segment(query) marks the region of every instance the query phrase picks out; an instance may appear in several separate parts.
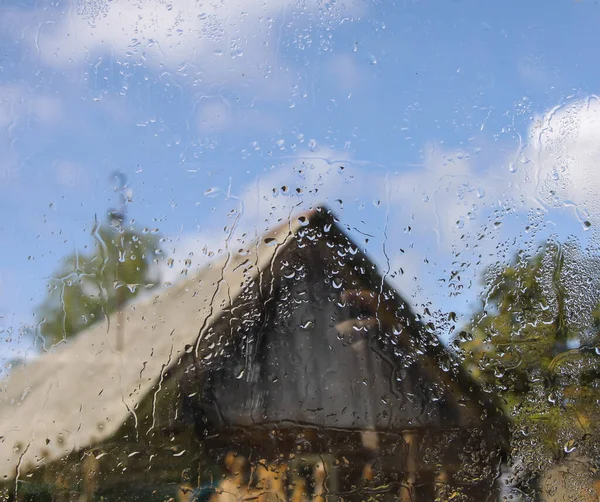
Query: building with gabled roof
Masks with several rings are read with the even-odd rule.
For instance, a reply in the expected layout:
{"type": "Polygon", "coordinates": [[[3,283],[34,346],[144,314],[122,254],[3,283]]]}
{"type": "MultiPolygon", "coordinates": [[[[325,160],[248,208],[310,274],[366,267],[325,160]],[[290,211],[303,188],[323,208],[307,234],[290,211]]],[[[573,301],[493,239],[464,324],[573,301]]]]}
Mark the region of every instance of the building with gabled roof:
{"type": "Polygon", "coordinates": [[[247,249],[222,255],[194,275],[127,307],[126,311],[92,327],[58,349],[16,368],[0,385],[0,479],[7,493],[32,499],[52,494],[53,499],[73,499],[144,500],[178,496],[182,500],[211,473],[218,476],[218,466],[228,451],[235,451],[252,461],[285,462],[298,470],[300,463],[327,463],[330,500],[363,500],[367,492],[378,500],[432,500],[443,489],[459,490],[467,500],[485,500],[492,492],[508,429],[499,409],[462,370],[441,342],[420,323],[402,297],[385,281],[369,259],[342,230],[331,212],[321,206],[276,227],[247,249]],[[374,480],[364,475],[364,465],[372,466],[374,480]]]}

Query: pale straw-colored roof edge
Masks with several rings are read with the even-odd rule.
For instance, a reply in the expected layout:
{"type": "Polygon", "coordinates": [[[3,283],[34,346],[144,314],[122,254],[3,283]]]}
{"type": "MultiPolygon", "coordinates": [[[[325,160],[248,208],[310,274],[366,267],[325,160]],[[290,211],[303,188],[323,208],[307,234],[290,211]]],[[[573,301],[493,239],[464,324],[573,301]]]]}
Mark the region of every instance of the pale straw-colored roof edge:
{"type": "Polygon", "coordinates": [[[269,268],[272,259],[292,241],[297,231],[316,214],[327,212],[321,207],[297,216],[268,232],[242,254],[227,253],[218,257],[193,276],[127,307],[122,335],[124,343],[121,351],[117,351],[117,315],[92,327],[52,352],[17,367],[0,385],[0,480],[12,479],[26,472],[64,457],[72,452],[94,445],[112,436],[134,412],[135,406],[155,388],[164,373],[177,362],[184,352],[186,345],[195,345],[200,328],[208,329],[241,293],[244,285],[269,268]]]}

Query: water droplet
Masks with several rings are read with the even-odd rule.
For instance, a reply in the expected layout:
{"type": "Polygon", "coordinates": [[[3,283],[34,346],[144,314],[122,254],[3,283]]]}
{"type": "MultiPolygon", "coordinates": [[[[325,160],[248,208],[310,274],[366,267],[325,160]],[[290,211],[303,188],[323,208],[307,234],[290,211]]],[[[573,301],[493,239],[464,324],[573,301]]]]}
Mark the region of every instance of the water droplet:
{"type": "Polygon", "coordinates": [[[268,237],[264,239],[264,243],[268,246],[275,246],[278,242],[275,238],[269,237],[268,237]]]}
{"type": "Polygon", "coordinates": [[[167,266],[170,268],[172,268],[174,264],[174,260],[173,258],[169,258],[167,261],[167,266]]]}
{"type": "Polygon", "coordinates": [[[314,139],[310,139],[308,143],[308,147],[312,152],[316,152],[317,150],[317,141],[314,139]]]}

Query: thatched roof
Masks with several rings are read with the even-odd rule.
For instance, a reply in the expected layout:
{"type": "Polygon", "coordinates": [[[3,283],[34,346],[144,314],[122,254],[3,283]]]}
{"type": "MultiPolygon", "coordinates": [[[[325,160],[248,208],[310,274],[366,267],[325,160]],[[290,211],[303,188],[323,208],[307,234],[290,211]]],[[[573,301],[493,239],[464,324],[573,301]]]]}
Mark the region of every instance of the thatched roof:
{"type": "Polygon", "coordinates": [[[231,253],[219,257],[192,277],[157,293],[153,297],[126,310],[126,322],[123,328],[124,346],[121,352],[116,351],[118,331],[115,316],[92,327],[52,353],[27,362],[13,371],[6,380],[0,382],[0,479],[16,477],[19,466],[46,464],[112,436],[133,413],[135,405],[155,389],[162,376],[185,352],[186,346],[195,344],[201,328],[208,329],[213,321],[233,303],[247,283],[257,278],[261,270],[267,269],[274,256],[282,250],[303,224],[296,218],[265,235],[246,255],[231,253]]]}
{"type": "MultiPolygon", "coordinates": [[[[163,386],[165,375],[183,358],[200,352],[207,341],[206,333],[214,330],[250,286],[270,281],[280,273],[273,265],[287,253],[303,253],[302,246],[297,245],[307,225],[326,228],[328,237],[349,242],[328,210],[319,208],[293,219],[268,233],[244,253],[231,252],[218,258],[193,276],[171,287],[158,291],[151,297],[128,306],[122,331],[124,343],[121,351],[117,351],[118,316],[114,315],[104,322],[99,323],[49,354],[44,355],[17,368],[0,385],[0,479],[9,479],[111,438],[130,419],[137,421],[136,408],[144,400],[155,401],[163,386]]],[[[475,384],[461,372],[448,369],[448,355],[439,342],[420,330],[409,309],[396,293],[396,303],[412,325],[413,343],[429,359],[420,375],[429,380],[443,380],[443,384],[454,388],[454,403],[471,417],[481,417],[481,405],[493,414],[493,408],[484,402],[475,384]],[[466,394],[476,403],[474,411],[461,402],[466,394]]],[[[357,269],[373,280],[379,277],[372,267],[365,269],[366,259],[358,250],[353,260],[363,260],[357,269]]],[[[465,422],[461,416],[454,425],[465,422]]],[[[332,395],[343,391],[334,388],[332,395]]]]}

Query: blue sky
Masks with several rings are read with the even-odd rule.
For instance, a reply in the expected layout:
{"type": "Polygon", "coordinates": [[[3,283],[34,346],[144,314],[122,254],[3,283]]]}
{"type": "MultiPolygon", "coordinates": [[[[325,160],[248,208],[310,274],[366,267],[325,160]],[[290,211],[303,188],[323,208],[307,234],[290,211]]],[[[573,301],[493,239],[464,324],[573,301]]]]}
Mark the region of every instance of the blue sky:
{"type": "Polygon", "coordinates": [[[3,238],[3,259],[0,263],[0,330],[4,330],[4,357],[11,358],[24,344],[15,344],[21,325],[33,322],[32,311],[41,301],[46,281],[62,256],[89,243],[93,218],[118,202],[106,177],[117,168],[126,174],[134,197],[127,210],[140,227],[158,228],[178,266],[165,270],[165,280],[175,280],[185,258],[193,251],[193,267],[205,264],[204,246],[216,253],[225,243],[224,227],[242,212],[234,236],[241,241],[263,231],[298,205],[299,210],[321,202],[329,204],[372,256],[418,308],[428,300],[435,308],[468,314],[480,290],[479,275],[486,264],[510,257],[518,248],[531,246],[553,233],[563,238],[571,234],[595,244],[598,188],[595,172],[600,155],[600,103],[592,96],[599,92],[600,68],[596,63],[600,6],[595,1],[532,2],[307,0],[231,1],[222,4],[185,0],[87,1],[74,2],[3,2],[0,12],[0,228],[3,238]],[[593,222],[591,231],[584,233],[581,219],[593,222]],[[291,195],[272,189],[291,186],[291,195]],[[360,231],[374,235],[367,245],[360,231]],[[461,282],[449,278],[460,269],[461,282]]]}

